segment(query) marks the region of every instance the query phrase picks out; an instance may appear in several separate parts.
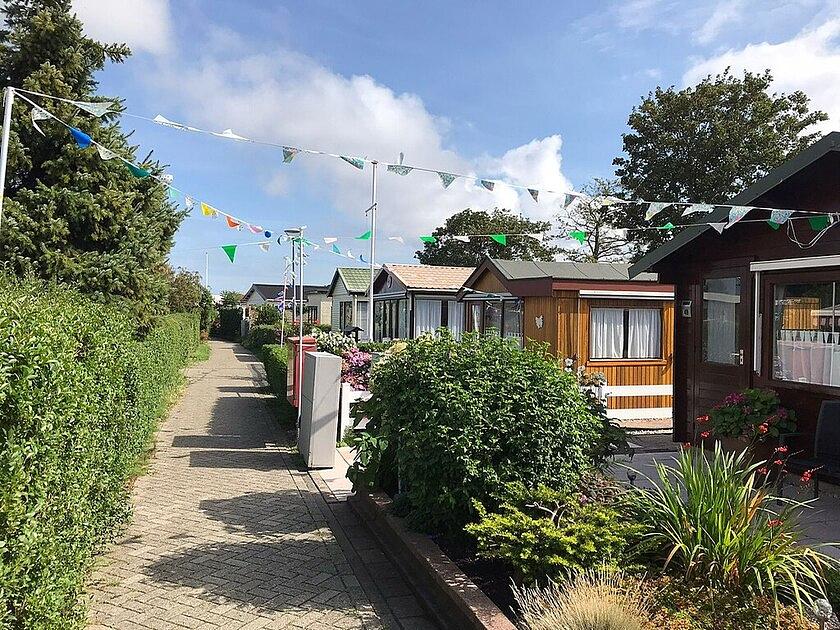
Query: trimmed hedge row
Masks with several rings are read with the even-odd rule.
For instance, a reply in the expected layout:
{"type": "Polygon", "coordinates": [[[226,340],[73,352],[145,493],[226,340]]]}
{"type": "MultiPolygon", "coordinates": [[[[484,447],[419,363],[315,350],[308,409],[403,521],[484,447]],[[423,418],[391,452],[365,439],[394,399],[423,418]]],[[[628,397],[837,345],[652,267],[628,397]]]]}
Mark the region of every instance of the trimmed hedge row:
{"type": "Polygon", "coordinates": [[[18,281],[0,277],[0,627],[31,628],[66,628],[80,625],[85,609],[77,603],[94,553],[128,514],[127,483],[151,437],[156,424],[182,379],[180,371],[198,344],[198,314],[174,314],[161,319],[143,340],[138,340],[134,321],[127,310],[96,303],[74,290],[34,281],[18,281]]]}
{"type": "Polygon", "coordinates": [[[243,340],[242,345],[246,348],[253,351],[261,357],[262,349],[265,345],[277,345],[280,331],[279,327],[274,325],[257,325],[250,328],[249,332],[243,340]]]}
{"type": "Polygon", "coordinates": [[[267,379],[275,395],[282,400],[286,400],[287,390],[287,376],[288,350],[286,346],[275,344],[264,344],[260,353],[263,361],[267,379]]]}

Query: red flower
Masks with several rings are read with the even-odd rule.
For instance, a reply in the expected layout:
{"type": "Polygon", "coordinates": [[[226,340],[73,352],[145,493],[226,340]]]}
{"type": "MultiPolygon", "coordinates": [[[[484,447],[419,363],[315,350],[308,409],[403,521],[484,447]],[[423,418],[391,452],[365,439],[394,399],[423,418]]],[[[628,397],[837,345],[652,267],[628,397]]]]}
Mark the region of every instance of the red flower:
{"type": "Polygon", "coordinates": [[[762,423],[758,428],[758,432],[762,434],[767,433],[769,429],[767,423],[762,423]]]}
{"type": "Polygon", "coordinates": [[[710,437],[711,435],[711,431],[704,431],[700,433],[700,437],[703,439],[706,439],[710,437]]]}
{"type": "Polygon", "coordinates": [[[760,467],[757,472],[762,475],[768,475],[769,473],[769,471],[767,467],[760,467]]]}
{"type": "Polygon", "coordinates": [[[691,447],[691,443],[689,442],[684,442],[682,445],[683,448],[687,448],[686,449],[691,447]]]}
{"type": "Polygon", "coordinates": [[[700,424],[704,424],[708,422],[709,420],[709,416],[707,415],[702,415],[697,417],[697,422],[700,424]]]}
{"type": "Polygon", "coordinates": [[[773,464],[777,466],[781,466],[783,465],[783,461],[781,459],[777,459],[773,461],[773,464]]]}
{"type": "Polygon", "coordinates": [[[777,527],[781,525],[782,525],[783,521],[779,519],[773,519],[769,521],[769,526],[772,527],[777,527]]]}
{"type": "Polygon", "coordinates": [[[778,453],[783,453],[783,454],[788,452],[789,448],[787,445],[783,445],[778,447],[774,450],[778,453]]]}
{"type": "Polygon", "coordinates": [[[802,483],[809,483],[811,480],[813,475],[814,469],[809,469],[811,470],[807,470],[802,474],[801,479],[802,483]]]}

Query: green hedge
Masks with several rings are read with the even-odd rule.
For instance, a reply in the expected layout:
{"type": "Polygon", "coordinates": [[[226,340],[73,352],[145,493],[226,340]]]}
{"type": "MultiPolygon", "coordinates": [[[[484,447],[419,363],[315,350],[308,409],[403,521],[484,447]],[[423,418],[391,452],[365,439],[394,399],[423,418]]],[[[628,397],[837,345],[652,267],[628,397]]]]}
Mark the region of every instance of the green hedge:
{"type": "Polygon", "coordinates": [[[242,343],[244,347],[253,351],[259,355],[266,344],[277,344],[280,330],[276,325],[256,325],[251,328],[242,343]]]}
{"type": "Polygon", "coordinates": [[[262,347],[262,357],[268,381],[274,394],[279,398],[285,400],[287,393],[287,375],[288,349],[284,346],[277,344],[267,344],[262,347]]]}
{"type": "Polygon", "coordinates": [[[213,333],[224,340],[233,341],[239,341],[241,334],[241,329],[242,313],[239,307],[221,308],[218,313],[218,317],[213,324],[213,333]]]}
{"type": "Polygon", "coordinates": [[[153,433],[155,425],[181,381],[180,370],[198,344],[198,314],[180,314],[162,317],[143,340],[138,340],[135,324],[127,310],[96,303],[76,291],[33,281],[16,281],[0,277],[0,627],[31,628],[63,628],[80,626],[85,611],[78,601],[94,553],[128,514],[127,483],[153,433]]]}

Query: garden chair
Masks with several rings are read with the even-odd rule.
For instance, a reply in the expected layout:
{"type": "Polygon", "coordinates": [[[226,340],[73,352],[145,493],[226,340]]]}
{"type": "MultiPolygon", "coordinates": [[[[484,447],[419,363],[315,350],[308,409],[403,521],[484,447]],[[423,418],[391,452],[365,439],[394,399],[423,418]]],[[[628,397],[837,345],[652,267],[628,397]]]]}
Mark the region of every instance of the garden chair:
{"type": "MultiPolygon", "coordinates": [[[[814,438],[813,452],[811,457],[790,456],[787,461],[786,467],[794,472],[801,473],[807,470],[815,470],[812,478],[814,486],[814,499],[819,496],[819,485],[820,479],[840,485],[840,401],[822,401],[816,427],[814,438]]],[[[780,443],[786,446],[790,437],[802,435],[802,433],[790,433],[780,435],[780,443]]],[[[781,493],[787,472],[778,475],[778,489],[781,493]]]]}

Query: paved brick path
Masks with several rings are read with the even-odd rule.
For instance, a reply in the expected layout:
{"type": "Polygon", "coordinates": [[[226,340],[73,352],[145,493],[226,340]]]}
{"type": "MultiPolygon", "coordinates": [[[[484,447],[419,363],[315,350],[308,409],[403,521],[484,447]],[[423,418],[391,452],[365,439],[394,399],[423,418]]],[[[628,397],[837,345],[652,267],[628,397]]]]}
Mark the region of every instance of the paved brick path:
{"type": "Polygon", "coordinates": [[[133,492],[134,512],[132,523],[96,567],[89,589],[92,597],[88,628],[122,630],[181,630],[185,628],[265,629],[282,628],[434,628],[405,583],[344,503],[326,503],[307,473],[297,470],[284,434],[274,421],[260,363],[238,345],[214,341],[211,359],[188,370],[189,386],[158,434],[156,452],[149,473],[137,479],[133,492]]]}

